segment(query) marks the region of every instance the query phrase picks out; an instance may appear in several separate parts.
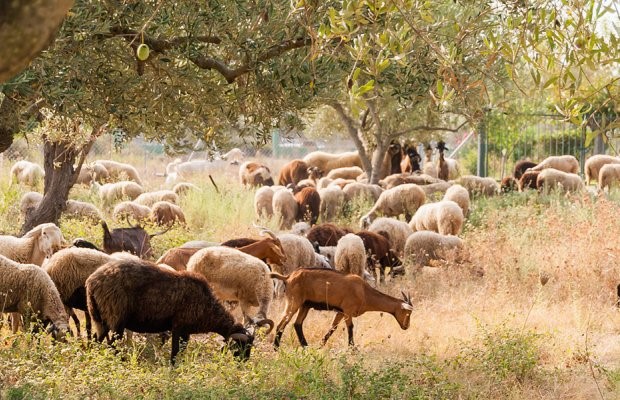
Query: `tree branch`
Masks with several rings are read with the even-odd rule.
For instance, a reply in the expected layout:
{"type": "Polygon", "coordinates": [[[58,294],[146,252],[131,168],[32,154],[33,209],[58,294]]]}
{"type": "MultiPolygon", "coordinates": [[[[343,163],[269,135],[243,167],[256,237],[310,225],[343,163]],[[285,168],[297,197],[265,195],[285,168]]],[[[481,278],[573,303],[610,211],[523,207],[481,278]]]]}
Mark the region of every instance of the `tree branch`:
{"type": "Polygon", "coordinates": [[[177,47],[196,42],[201,43],[220,44],[222,40],[216,36],[205,35],[191,36],[184,36],[169,38],[160,37],[156,38],[135,30],[120,26],[114,26],[110,28],[110,37],[114,37],[118,36],[122,37],[133,45],[137,40],[143,36],[144,43],[148,45],[151,50],[158,52],[163,53],[167,50],[177,47]]]}
{"type": "Polygon", "coordinates": [[[287,40],[271,47],[263,53],[259,55],[253,63],[248,62],[236,68],[232,68],[220,60],[202,55],[190,57],[190,59],[194,64],[203,69],[215,70],[221,74],[226,79],[228,83],[233,83],[236,78],[251,71],[254,66],[260,63],[279,56],[288,51],[311,45],[311,38],[305,37],[291,40],[287,40]]]}
{"type": "MultiPolygon", "coordinates": [[[[369,176],[372,170],[372,165],[359,134],[361,127],[357,127],[354,121],[347,113],[342,105],[338,101],[334,101],[327,104],[334,109],[344,124],[359,153],[364,168],[369,176]]],[[[366,110],[363,114],[367,114],[366,110]]],[[[365,117],[363,117],[364,121],[365,117]]]]}
{"type": "Polygon", "coordinates": [[[457,132],[470,121],[465,121],[461,124],[455,128],[422,125],[409,128],[408,129],[391,134],[390,137],[395,138],[409,133],[415,131],[419,131],[423,130],[428,131],[432,131],[436,130],[438,131],[457,132]]]}

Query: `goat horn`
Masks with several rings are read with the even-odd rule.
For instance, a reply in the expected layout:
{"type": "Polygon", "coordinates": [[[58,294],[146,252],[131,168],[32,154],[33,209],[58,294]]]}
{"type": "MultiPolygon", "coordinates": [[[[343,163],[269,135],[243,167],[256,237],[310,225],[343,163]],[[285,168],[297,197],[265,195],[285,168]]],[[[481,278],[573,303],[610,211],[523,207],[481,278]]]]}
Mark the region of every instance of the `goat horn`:
{"type": "Polygon", "coordinates": [[[174,225],[170,224],[165,230],[148,235],[150,236],[150,238],[164,234],[169,231],[172,227],[174,225]]]}
{"type": "Polygon", "coordinates": [[[266,325],[269,325],[269,329],[265,332],[265,334],[269,334],[272,330],[274,327],[274,322],[270,319],[263,319],[263,320],[256,322],[257,327],[262,327],[266,325]]]}
{"type": "Polygon", "coordinates": [[[250,341],[250,337],[248,335],[241,333],[235,333],[230,336],[230,339],[235,340],[246,342],[250,341]]]}

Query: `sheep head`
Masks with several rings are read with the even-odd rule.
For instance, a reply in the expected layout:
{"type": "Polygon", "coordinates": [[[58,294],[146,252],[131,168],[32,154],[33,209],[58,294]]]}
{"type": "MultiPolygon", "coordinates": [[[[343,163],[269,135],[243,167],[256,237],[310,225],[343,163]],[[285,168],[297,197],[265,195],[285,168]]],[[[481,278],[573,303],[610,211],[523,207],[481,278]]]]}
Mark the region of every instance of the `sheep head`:
{"type": "Polygon", "coordinates": [[[66,246],[66,242],[59,228],[54,223],[46,223],[37,226],[23,236],[25,238],[36,238],[38,251],[46,257],[51,257],[53,254],[66,246]]]}
{"type": "Polygon", "coordinates": [[[240,331],[232,334],[229,336],[227,344],[221,349],[223,350],[227,348],[232,352],[234,357],[242,361],[245,361],[249,359],[253,345],[254,335],[245,329],[240,326],[240,331]]]}

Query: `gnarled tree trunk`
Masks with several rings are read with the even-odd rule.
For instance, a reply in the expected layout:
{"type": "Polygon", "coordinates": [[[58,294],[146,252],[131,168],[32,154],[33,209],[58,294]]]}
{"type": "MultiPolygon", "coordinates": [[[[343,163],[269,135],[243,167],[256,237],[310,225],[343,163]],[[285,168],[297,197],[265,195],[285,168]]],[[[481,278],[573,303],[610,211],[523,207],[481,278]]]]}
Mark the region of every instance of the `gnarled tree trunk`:
{"type": "Polygon", "coordinates": [[[9,97],[5,97],[0,104],[0,153],[8,149],[11,145],[13,141],[13,135],[19,131],[19,122],[18,107],[15,101],[9,97]]]}

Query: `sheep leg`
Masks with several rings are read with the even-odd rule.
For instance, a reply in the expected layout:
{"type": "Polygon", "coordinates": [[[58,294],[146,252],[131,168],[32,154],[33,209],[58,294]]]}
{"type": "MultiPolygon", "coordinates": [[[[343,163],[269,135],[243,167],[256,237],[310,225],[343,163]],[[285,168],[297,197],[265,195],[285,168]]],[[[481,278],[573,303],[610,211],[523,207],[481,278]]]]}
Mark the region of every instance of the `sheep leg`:
{"type": "Polygon", "coordinates": [[[282,335],[285,328],[299,308],[298,306],[291,306],[289,304],[281,321],[280,322],[277,327],[274,342],[274,348],[277,349],[280,345],[282,335]]]}
{"type": "Polygon", "coordinates": [[[185,349],[189,340],[189,334],[181,334],[176,331],[172,331],[172,338],[171,342],[172,346],[171,353],[171,357],[170,361],[173,366],[176,360],[177,355],[181,349],[185,349]]]}
{"type": "Polygon", "coordinates": [[[67,313],[73,321],[76,327],[77,335],[75,336],[79,337],[81,336],[80,321],[72,308],[68,308],[67,310],[66,308],[67,313]]]}
{"type": "Polygon", "coordinates": [[[322,341],[322,346],[324,346],[328,340],[335,331],[336,330],[338,325],[343,318],[344,318],[344,314],[340,313],[337,313],[332,323],[332,325],[324,337],[322,341]]]}
{"type": "Polygon", "coordinates": [[[92,324],[90,315],[87,310],[84,314],[85,316],[85,327],[86,329],[87,339],[91,339],[92,335],[92,324]]]}
{"type": "Polygon", "coordinates": [[[303,333],[303,322],[307,316],[310,308],[304,305],[299,311],[294,326],[297,335],[301,345],[305,348],[308,344],[303,333]]]}
{"type": "Polygon", "coordinates": [[[18,313],[11,313],[10,315],[11,319],[11,323],[12,331],[13,334],[16,334],[21,324],[21,315],[18,313]]]}

